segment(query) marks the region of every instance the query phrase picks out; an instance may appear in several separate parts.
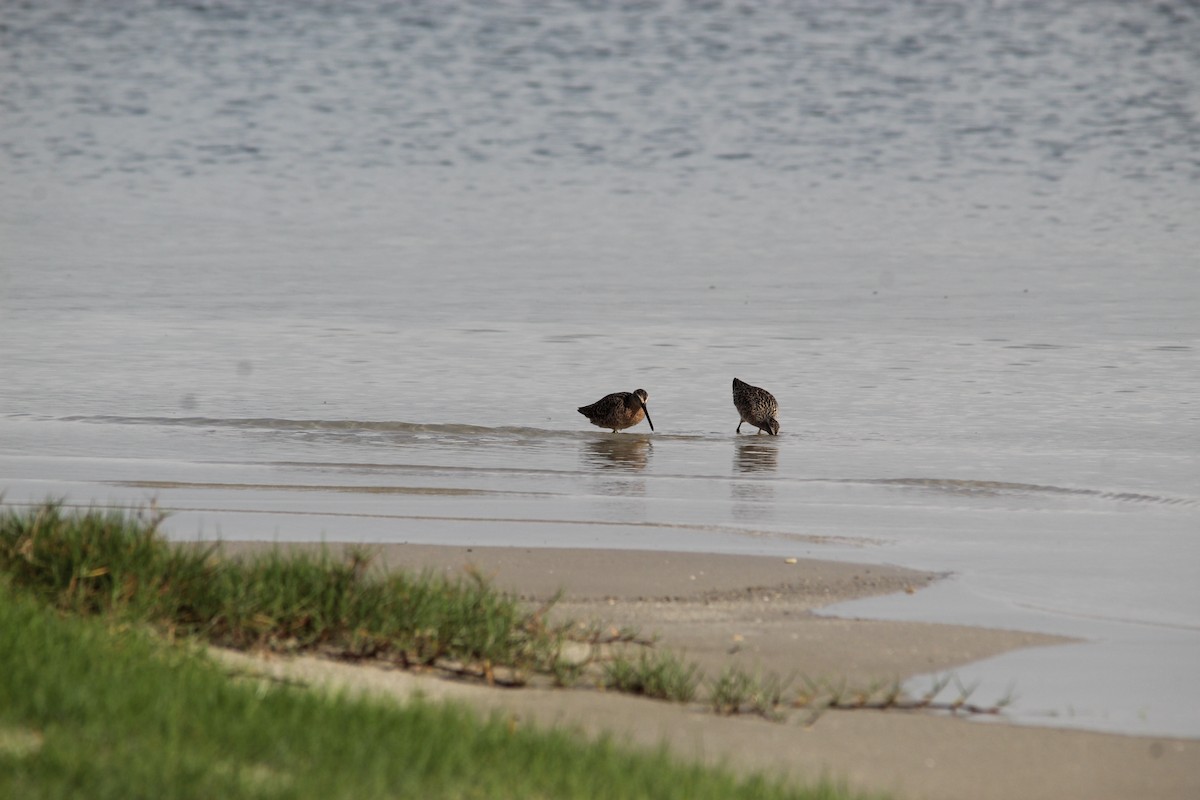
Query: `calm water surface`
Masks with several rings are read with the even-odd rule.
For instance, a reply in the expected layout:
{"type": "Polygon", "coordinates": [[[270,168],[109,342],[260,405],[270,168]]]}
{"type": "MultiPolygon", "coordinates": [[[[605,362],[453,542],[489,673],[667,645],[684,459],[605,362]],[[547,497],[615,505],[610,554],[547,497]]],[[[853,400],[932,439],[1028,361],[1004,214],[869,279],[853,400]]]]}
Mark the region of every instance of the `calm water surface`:
{"type": "Polygon", "coordinates": [[[1013,720],[1133,733],[1199,736],[1200,552],[1200,9],[1193,3],[795,3],[776,8],[717,3],[541,3],[518,8],[442,3],[0,2],[0,492],[9,507],[56,496],[78,504],[160,504],[172,536],[679,549],[889,562],[953,573],[930,592],[845,605],[835,613],[992,625],[1075,635],[1086,643],[1006,655],[959,671],[984,700],[1017,689],[1013,720]],[[608,435],[574,412],[608,392],[647,388],[655,427],[608,435]],[[773,390],[782,405],[782,436],[734,436],[733,376],[773,390]]]}

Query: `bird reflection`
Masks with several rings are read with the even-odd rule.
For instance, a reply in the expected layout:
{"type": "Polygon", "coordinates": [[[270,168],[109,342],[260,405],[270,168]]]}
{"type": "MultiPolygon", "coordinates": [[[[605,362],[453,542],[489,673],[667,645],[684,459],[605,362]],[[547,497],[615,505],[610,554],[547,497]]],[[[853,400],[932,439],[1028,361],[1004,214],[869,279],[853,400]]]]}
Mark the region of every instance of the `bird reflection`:
{"type": "Polygon", "coordinates": [[[634,472],[641,472],[647,465],[651,444],[648,438],[637,436],[595,438],[588,442],[584,451],[584,462],[589,466],[601,469],[634,472]]]}
{"type": "Polygon", "coordinates": [[[744,474],[771,472],[777,471],[779,452],[776,441],[759,439],[736,439],[735,444],[734,468],[736,472],[744,474]]]}
{"type": "Polygon", "coordinates": [[[764,474],[776,471],[778,466],[778,440],[761,437],[735,439],[734,468],[735,479],[730,486],[734,517],[743,521],[762,522],[771,518],[773,513],[775,491],[774,482],[763,478],[764,474]],[[743,475],[743,479],[735,478],[743,475]]]}

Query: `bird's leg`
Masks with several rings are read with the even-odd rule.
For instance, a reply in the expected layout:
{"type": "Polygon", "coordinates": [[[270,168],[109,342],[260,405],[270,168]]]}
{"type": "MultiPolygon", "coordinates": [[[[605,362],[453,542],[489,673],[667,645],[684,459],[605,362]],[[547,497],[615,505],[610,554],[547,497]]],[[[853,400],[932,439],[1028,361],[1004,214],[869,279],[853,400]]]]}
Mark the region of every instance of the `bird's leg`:
{"type": "Polygon", "coordinates": [[[740,434],[740,428],[744,421],[745,420],[740,420],[739,423],[735,432],[740,434]]]}

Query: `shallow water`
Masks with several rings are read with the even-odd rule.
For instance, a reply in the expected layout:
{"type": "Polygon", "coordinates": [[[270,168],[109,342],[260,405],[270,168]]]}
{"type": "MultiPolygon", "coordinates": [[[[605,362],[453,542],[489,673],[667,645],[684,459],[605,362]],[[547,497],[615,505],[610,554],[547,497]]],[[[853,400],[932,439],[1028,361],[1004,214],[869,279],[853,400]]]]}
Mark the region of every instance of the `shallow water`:
{"type": "Polygon", "coordinates": [[[1194,4],[807,4],[750,10],[719,4],[543,5],[524,11],[467,5],[131,3],[5,5],[0,49],[0,486],[6,506],[58,495],[79,504],[159,503],[174,537],[276,538],[678,549],[880,561],[954,573],[934,591],[849,604],[834,611],[1042,630],[1083,637],[1089,644],[1011,654],[960,671],[985,697],[1016,689],[1015,720],[1147,734],[1200,735],[1194,665],[1200,662],[1200,468],[1200,182],[1200,13],[1194,4]],[[657,431],[601,432],[574,411],[606,393],[645,387],[657,431]],[[734,435],[733,376],[771,389],[781,402],[782,436],[734,435]]]}

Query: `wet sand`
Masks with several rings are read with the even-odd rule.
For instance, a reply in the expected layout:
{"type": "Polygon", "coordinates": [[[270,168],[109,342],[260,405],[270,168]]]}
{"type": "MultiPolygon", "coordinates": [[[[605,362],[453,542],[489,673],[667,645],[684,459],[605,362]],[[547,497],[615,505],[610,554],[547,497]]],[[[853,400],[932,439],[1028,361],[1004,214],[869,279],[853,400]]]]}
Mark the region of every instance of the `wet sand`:
{"type": "MultiPolygon", "coordinates": [[[[415,692],[509,715],[519,724],[562,725],[593,736],[606,732],[640,747],[665,744],[682,757],[786,775],[801,781],[827,776],[861,790],[890,792],[896,798],[1191,798],[1200,796],[1200,741],[1120,736],[968,720],[925,712],[887,711],[827,711],[810,724],[801,711],[778,723],[755,717],[721,717],[705,710],[591,690],[498,689],[371,666],[354,666],[312,658],[251,657],[222,652],[219,657],[252,669],[317,684],[403,697],[415,692]]],[[[1020,647],[1049,646],[1066,640],[1042,635],[956,626],[816,617],[811,611],[823,605],[873,594],[898,593],[897,603],[938,576],[894,567],[764,557],[599,550],[388,545],[370,547],[383,567],[426,569],[454,573],[476,568],[501,588],[536,603],[563,591],[555,612],[565,617],[633,627],[699,664],[710,677],[726,665],[857,685],[890,681],[932,671],[952,672],[955,666],[1020,647]]],[[[233,556],[275,546],[259,542],[226,542],[225,551],[233,556]]]]}

